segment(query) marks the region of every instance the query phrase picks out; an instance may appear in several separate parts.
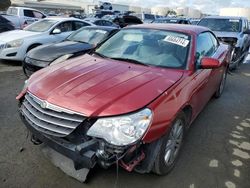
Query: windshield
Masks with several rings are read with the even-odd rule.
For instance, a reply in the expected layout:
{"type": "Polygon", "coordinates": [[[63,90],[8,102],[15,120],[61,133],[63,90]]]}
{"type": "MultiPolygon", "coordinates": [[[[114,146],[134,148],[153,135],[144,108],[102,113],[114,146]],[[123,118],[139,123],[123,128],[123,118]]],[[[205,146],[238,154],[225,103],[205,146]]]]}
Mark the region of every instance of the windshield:
{"type": "Polygon", "coordinates": [[[215,19],[209,18],[207,19],[202,19],[198,24],[198,25],[207,27],[211,29],[213,31],[233,32],[240,32],[241,30],[241,20],[237,19],[215,19]]]}
{"type": "Polygon", "coordinates": [[[79,42],[87,43],[91,44],[96,45],[105,39],[108,34],[108,32],[104,30],[100,29],[89,29],[83,28],[85,29],[81,29],[75,32],[68,37],[68,40],[79,42]]]}
{"type": "Polygon", "coordinates": [[[47,31],[57,23],[57,21],[53,20],[42,20],[37,22],[36,22],[26,27],[24,30],[28,31],[37,32],[43,32],[47,31]]]}
{"type": "Polygon", "coordinates": [[[125,29],[127,30],[122,30],[112,37],[97,49],[96,51],[100,56],[109,58],[114,59],[124,60],[128,62],[141,63],[139,64],[150,65],[160,67],[176,68],[180,68],[182,69],[186,67],[186,63],[189,49],[190,41],[190,36],[181,33],[169,31],[156,30],[146,29],[125,29]]]}

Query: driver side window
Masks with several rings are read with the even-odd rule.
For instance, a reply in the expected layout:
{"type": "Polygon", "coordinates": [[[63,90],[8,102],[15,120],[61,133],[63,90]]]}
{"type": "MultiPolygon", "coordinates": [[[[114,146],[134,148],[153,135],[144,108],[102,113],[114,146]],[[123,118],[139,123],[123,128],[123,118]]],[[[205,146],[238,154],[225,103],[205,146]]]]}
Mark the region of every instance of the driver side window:
{"type": "Polygon", "coordinates": [[[204,56],[209,57],[210,57],[214,54],[215,50],[214,45],[211,39],[210,33],[208,32],[203,32],[205,33],[201,33],[198,37],[197,39],[196,50],[196,64],[199,65],[201,60],[204,56]]]}
{"type": "Polygon", "coordinates": [[[63,32],[68,32],[73,31],[73,29],[72,22],[70,21],[66,21],[68,22],[64,22],[60,24],[56,27],[56,29],[60,29],[62,33],[63,32]]]}

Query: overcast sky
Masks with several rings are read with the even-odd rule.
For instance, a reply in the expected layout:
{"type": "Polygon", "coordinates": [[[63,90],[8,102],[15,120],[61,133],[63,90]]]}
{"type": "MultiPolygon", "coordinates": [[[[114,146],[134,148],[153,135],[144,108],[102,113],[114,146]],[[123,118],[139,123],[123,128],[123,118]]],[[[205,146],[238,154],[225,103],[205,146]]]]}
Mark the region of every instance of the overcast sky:
{"type": "Polygon", "coordinates": [[[120,3],[124,4],[137,5],[145,7],[162,6],[176,7],[183,6],[190,6],[198,9],[205,13],[218,13],[220,8],[229,7],[250,7],[250,0],[106,0],[112,3],[120,3]]]}

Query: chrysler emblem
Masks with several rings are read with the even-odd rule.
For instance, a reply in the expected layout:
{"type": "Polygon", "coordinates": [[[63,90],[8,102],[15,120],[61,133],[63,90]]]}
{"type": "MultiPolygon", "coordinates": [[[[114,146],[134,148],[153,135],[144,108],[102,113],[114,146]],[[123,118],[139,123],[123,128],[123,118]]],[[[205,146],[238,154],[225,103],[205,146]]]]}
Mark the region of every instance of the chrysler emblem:
{"type": "Polygon", "coordinates": [[[42,109],[43,107],[43,109],[47,108],[47,102],[46,101],[42,101],[40,105],[42,109]]]}

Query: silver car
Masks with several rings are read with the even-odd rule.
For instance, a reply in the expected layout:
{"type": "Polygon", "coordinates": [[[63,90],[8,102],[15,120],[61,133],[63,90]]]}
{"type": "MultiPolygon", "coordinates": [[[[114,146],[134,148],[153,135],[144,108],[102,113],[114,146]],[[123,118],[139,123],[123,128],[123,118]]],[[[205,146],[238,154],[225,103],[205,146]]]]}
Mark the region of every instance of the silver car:
{"type": "Polygon", "coordinates": [[[67,38],[72,32],[82,27],[94,25],[94,24],[79,19],[73,18],[46,18],[32,24],[28,26],[23,30],[17,30],[6,32],[0,34],[0,59],[11,60],[23,61],[27,52],[32,49],[40,45],[49,43],[60,42],[67,38]]]}

